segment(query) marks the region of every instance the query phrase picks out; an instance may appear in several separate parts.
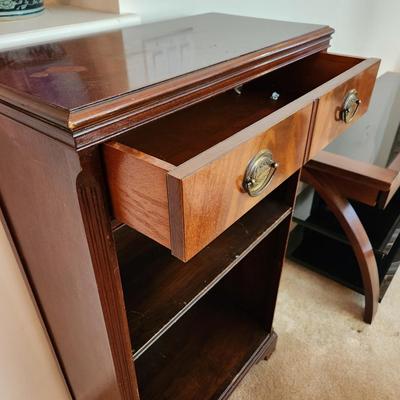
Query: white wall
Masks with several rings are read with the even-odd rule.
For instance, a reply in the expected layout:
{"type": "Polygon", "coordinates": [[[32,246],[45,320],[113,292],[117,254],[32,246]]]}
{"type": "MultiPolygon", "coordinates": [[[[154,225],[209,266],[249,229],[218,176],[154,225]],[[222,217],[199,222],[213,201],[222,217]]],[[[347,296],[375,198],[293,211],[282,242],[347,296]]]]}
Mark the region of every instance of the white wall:
{"type": "Polygon", "coordinates": [[[48,338],[43,328],[41,319],[32,298],[29,287],[26,282],[22,269],[16,259],[13,248],[8,239],[7,233],[2,224],[2,217],[0,212],[0,317],[1,324],[0,335],[0,400],[66,400],[70,399],[66,385],[64,381],[48,338]]]}
{"type": "Polygon", "coordinates": [[[135,9],[144,22],[173,17],[213,11],[275,19],[314,23],[328,25],[336,29],[332,44],[332,51],[369,57],[373,56],[382,58],[381,73],[387,70],[400,70],[400,20],[400,0],[267,0],[204,0],[200,1],[180,0],[133,0],[135,4],[135,9]]]}

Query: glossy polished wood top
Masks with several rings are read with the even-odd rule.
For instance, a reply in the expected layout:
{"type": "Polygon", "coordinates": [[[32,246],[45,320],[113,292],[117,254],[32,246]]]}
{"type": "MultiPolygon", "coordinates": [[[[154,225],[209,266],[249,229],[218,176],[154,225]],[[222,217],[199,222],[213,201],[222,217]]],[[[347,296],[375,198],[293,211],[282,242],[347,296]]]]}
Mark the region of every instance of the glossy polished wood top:
{"type": "Polygon", "coordinates": [[[333,29],[325,26],[268,20],[220,14],[206,14],[149,24],[77,39],[57,42],[0,53],[0,101],[29,112],[70,131],[75,131],[105,121],[143,110],[149,102],[160,103],[171,112],[170,107],[179,108],[175,101],[185,95],[185,103],[199,101],[199,96],[190,98],[187,93],[200,92],[203,99],[223,89],[217,86],[229,79],[231,86],[251,78],[250,74],[264,72],[327,48],[333,29]]]}

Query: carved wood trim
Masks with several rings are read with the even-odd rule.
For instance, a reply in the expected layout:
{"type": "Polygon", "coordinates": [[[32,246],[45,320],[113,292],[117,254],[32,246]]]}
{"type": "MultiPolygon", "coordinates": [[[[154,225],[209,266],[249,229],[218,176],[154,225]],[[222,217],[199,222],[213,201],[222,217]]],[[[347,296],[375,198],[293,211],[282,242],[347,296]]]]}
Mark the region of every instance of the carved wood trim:
{"type": "Polygon", "coordinates": [[[116,373],[121,394],[121,400],[140,400],[137,388],[136,376],[132,359],[132,350],[129,334],[118,263],[112,236],[110,220],[106,210],[106,200],[99,172],[100,160],[98,149],[94,149],[81,155],[82,171],[77,179],[77,188],[80,205],[98,288],[101,303],[103,311],[116,373]]]}
{"type": "MultiPolygon", "coordinates": [[[[94,144],[100,143],[133,128],[168,114],[187,107],[240,85],[274,70],[328,48],[330,40],[330,36],[313,43],[309,43],[300,50],[291,49],[279,55],[269,56],[267,60],[261,58],[249,65],[226,72],[222,75],[214,77],[210,80],[203,80],[183,87],[175,86],[173,93],[169,90],[165,92],[156,85],[154,89],[154,94],[146,92],[137,97],[137,102],[133,105],[126,106],[116,114],[109,115],[107,121],[99,119],[91,121],[82,115],[82,120],[74,122],[72,130],[77,149],[82,149],[94,144]]],[[[175,80],[168,81],[171,85],[175,80]]]]}

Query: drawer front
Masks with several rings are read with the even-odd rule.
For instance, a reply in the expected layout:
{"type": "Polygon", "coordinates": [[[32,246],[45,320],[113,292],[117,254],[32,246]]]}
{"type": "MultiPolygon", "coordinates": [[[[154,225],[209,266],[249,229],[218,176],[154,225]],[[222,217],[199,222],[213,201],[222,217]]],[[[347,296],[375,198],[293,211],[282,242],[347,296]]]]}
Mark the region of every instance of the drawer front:
{"type": "MultiPolygon", "coordinates": [[[[169,202],[171,237],[171,249],[173,254],[184,261],[188,260],[214,239],[303,165],[304,156],[311,115],[311,104],[265,131],[260,130],[258,134],[250,133],[251,139],[235,145],[231,143],[231,150],[215,159],[206,152],[169,172],[167,180],[169,202]],[[279,165],[269,185],[257,196],[253,197],[248,194],[243,187],[244,176],[249,163],[260,151],[265,149],[270,150],[273,158],[279,165]],[[209,162],[204,159],[210,156],[209,162]]],[[[248,128],[248,130],[260,129],[259,123],[248,128]]],[[[233,137],[232,141],[238,138],[233,137]]]]}
{"type": "Polygon", "coordinates": [[[320,97],[317,110],[308,160],[314,156],[348,128],[353,123],[367,111],[379,66],[379,60],[366,60],[357,67],[354,72],[349,71],[343,74],[342,78],[346,76],[346,81],[320,97]],[[349,110],[348,115],[348,122],[344,121],[344,115],[346,106],[349,110]],[[355,109],[356,111],[353,117],[350,116],[355,109]],[[358,98],[362,103],[356,104],[358,98]]]}

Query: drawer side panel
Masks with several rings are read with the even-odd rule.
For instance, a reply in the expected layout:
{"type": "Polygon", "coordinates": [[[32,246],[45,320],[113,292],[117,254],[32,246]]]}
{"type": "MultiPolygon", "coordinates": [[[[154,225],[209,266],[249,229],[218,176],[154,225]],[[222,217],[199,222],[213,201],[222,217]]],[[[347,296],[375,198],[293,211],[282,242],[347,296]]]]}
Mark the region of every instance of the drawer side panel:
{"type": "Polygon", "coordinates": [[[116,142],[111,142],[104,145],[104,156],[108,182],[112,203],[114,216],[119,220],[161,244],[169,248],[170,242],[169,216],[167,195],[166,174],[174,166],[116,142]]]}

